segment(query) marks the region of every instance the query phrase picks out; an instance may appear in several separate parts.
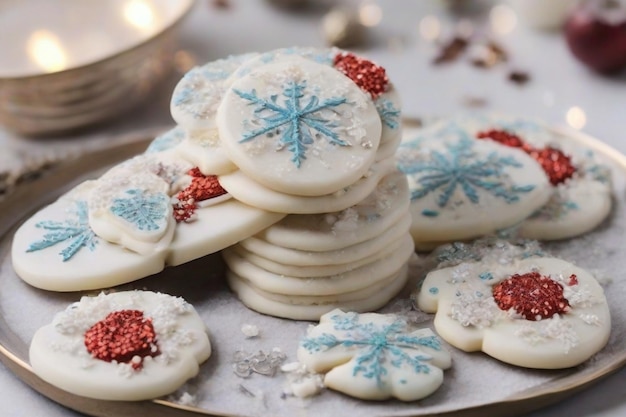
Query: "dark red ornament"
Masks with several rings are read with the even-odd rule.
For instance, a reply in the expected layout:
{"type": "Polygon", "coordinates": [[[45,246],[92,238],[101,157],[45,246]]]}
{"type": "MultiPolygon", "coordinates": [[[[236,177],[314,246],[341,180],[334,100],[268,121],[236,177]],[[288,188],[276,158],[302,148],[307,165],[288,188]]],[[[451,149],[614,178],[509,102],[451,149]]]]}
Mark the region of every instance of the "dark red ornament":
{"type": "Polygon", "coordinates": [[[370,94],[372,99],[376,99],[387,90],[389,84],[389,80],[386,74],[386,70],[382,67],[366,59],[351,53],[344,52],[336,55],[334,61],[334,67],[345,75],[358,85],[362,90],[370,94]]]}
{"type": "Polygon", "coordinates": [[[506,311],[513,309],[519,314],[527,320],[536,321],[541,319],[550,318],[556,314],[562,314],[567,312],[569,308],[569,302],[563,295],[563,287],[549,277],[543,276],[537,272],[532,272],[521,275],[515,274],[509,278],[497,284],[492,288],[494,300],[501,310],[506,311]]]}
{"type": "Polygon", "coordinates": [[[135,310],[120,310],[108,314],[106,318],[93,325],[84,335],[84,343],[88,351],[93,357],[108,362],[131,363],[134,370],[141,369],[145,357],[156,357],[159,353],[155,332],[151,319],[144,317],[143,311],[135,310]],[[140,362],[132,359],[136,357],[140,357],[140,362]]]}

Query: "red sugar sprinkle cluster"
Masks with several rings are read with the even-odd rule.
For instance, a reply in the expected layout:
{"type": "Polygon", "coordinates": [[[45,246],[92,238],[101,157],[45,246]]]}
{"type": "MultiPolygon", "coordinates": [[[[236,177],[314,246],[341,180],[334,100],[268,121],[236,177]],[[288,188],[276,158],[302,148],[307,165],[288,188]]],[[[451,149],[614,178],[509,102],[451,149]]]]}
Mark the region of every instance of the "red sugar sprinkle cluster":
{"type": "Polygon", "coordinates": [[[376,99],[387,90],[389,81],[384,68],[368,60],[351,53],[343,52],[335,56],[334,61],[334,67],[353,81],[364,91],[370,94],[372,99],[376,99]]]}
{"type": "Polygon", "coordinates": [[[575,274],[571,274],[569,278],[568,285],[571,286],[578,285],[578,283],[579,283],[576,275],[575,274]]]}
{"type": "Polygon", "coordinates": [[[494,298],[496,303],[501,310],[506,311],[513,309],[527,320],[534,321],[552,317],[556,314],[561,314],[567,312],[569,308],[569,301],[563,297],[563,287],[558,283],[548,277],[543,276],[536,272],[532,272],[521,275],[515,274],[505,280],[499,283],[492,288],[494,298]]]}
{"type": "Polygon", "coordinates": [[[219,183],[217,176],[213,175],[203,175],[197,166],[187,173],[193,178],[191,184],[186,188],[177,194],[178,201],[174,205],[173,215],[177,222],[188,221],[192,216],[197,208],[196,202],[211,199],[228,193],[219,183]]]}
{"type": "Polygon", "coordinates": [[[568,179],[571,178],[576,171],[576,168],[572,165],[571,158],[558,149],[547,147],[548,148],[534,150],[529,153],[542,167],[548,176],[552,185],[557,185],[564,182],[568,179]]]}
{"type": "Polygon", "coordinates": [[[145,318],[142,311],[136,310],[120,310],[108,314],[106,318],[93,325],[84,335],[84,343],[88,351],[93,357],[107,362],[116,361],[120,363],[132,363],[133,369],[137,370],[142,368],[143,358],[157,356],[159,352],[154,329],[150,318],[145,318]],[[142,359],[139,361],[133,360],[136,356],[142,359]]]}
{"type": "Polygon", "coordinates": [[[548,176],[552,185],[557,185],[572,177],[576,170],[571,161],[571,157],[566,155],[561,151],[557,149],[549,147],[540,149],[536,149],[526,143],[518,136],[502,130],[492,129],[477,134],[478,139],[490,139],[507,146],[519,148],[523,150],[527,153],[541,165],[544,171],[548,176]]]}

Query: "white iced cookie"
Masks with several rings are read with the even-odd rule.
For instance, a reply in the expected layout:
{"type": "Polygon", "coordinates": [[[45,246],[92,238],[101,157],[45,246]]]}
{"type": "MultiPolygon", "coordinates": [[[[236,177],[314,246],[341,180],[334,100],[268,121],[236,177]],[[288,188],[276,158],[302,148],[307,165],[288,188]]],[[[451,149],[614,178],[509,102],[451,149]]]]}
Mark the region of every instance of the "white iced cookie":
{"type": "Polygon", "coordinates": [[[170,105],[171,116],[183,129],[190,131],[216,128],[215,115],[226,91],[231,83],[230,77],[244,62],[256,56],[256,54],[243,54],[214,61],[188,71],[178,83],[174,89],[170,105]]]}
{"type": "Polygon", "coordinates": [[[273,261],[247,250],[239,244],[233,246],[227,249],[233,251],[248,262],[267,271],[286,276],[302,278],[312,278],[339,275],[352,270],[360,268],[368,264],[393,255],[407,247],[413,246],[411,235],[406,235],[395,241],[390,243],[379,252],[367,257],[351,262],[328,265],[301,266],[285,264],[280,262],[273,261]]]}
{"type": "Polygon", "coordinates": [[[414,248],[412,240],[402,240],[406,243],[386,257],[375,260],[355,269],[344,269],[334,275],[309,277],[288,276],[271,272],[256,265],[239,255],[236,251],[227,249],[222,252],[224,258],[230,270],[259,289],[268,292],[279,294],[301,296],[327,296],[353,292],[373,285],[384,280],[395,273],[406,263],[413,253],[414,248]]]}
{"type": "Polygon", "coordinates": [[[308,59],[320,64],[329,66],[349,77],[367,94],[371,97],[374,102],[382,124],[382,129],[379,149],[377,153],[377,160],[385,159],[393,155],[401,139],[401,101],[398,93],[386,75],[385,69],[364,58],[336,48],[289,47],[263,53],[254,58],[247,61],[234,73],[233,78],[240,78],[248,74],[258,67],[269,64],[288,60],[299,57],[308,59]]]}
{"type": "Polygon", "coordinates": [[[86,290],[109,287],[121,284],[159,272],[164,268],[163,254],[157,253],[142,255],[127,250],[120,246],[99,238],[90,227],[88,219],[87,197],[95,185],[95,181],[87,181],[42,209],[20,226],[13,238],[11,255],[13,268],[24,281],[38,288],[55,291],[69,291],[86,290]]]}
{"type": "Polygon", "coordinates": [[[145,291],[129,291],[83,298],[55,316],[52,323],[41,328],[35,334],[30,344],[29,359],[35,374],[47,382],[73,394],[96,399],[132,401],[156,398],[173,392],[189,379],[199,374],[199,364],[209,359],[211,348],[204,324],[192,306],[181,298],[145,291]]]}
{"type": "Polygon", "coordinates": [[[240,242],[241,246],[249,251],[273,261],[296,266],[315,266],[344,264],[373,256],[392,243],[403,237],[409,230],[411,223],[411,217],[407,213],[385,231],[379,235],[367,240],[347,247],[326,251],[306,251],[288,248],[271,244],[256,237],[251,237],[240,242]]]}
{"type": "Polygon", "coordinates": [[[395,159],[389,158],[383,161],[375,162],[365,175],[352,185],[333,193],[320,196],[303,196],[287,194],[273,190],[262,185],[238,170],[231,173],[219,176],[220,184],[236,199],[251,206],[270,211],[288,214],[309,214],[335,212],[346,209],[360,202],[373,192],[382,178],[396,171],[395,159]]]}
{"type": "Polygon", "coordinates": [[[556,369],[575,366],[587,360],[607,343],[611,326],[610,312],[602,288],[590,273],[563,260],[547,258],[529,258],[504,262],[481,262],[465,263],[431,272],[426,276],[418,296],[418,307],[426,312],[436,312],[434,324],[439,335],[453,346],[466,351],[481,351],[504,362],[529,368],[556,369]]]}
{"type": "Polygon", "coordinates": [[[204,175],[219,175],[228,173],[237,170],[237,168],[228,157],[221,145],[218,130],[214,128],[212,129],[197,130],[187,132],[184,139],[176,146],[175,151],[184,159],[188,161],[199,169],[204,175]]]}
{"type": "Polygon", "coordinates": [[[88,199],[89,217],[90,226],[98,236],[110,242],[115,243],[141,254],[166,251],[171,241],[174,233],[175,224],[170,197],[178,187],[178,182],[192,166],[188,162],[174,157],[171,150],[140,155],[115,166],[99,178],[88,199]]]}
{"type": "Polygon", "coordinates": [[[351,80],[333,69],[306,59],[296,59],[260,67],[234,82],[225,94],[217,114],[217,123],[222,143],[232,161],[247,175],[267,188],[288,194],[304,196],[318,196],[333,193],[356,182],[367,172],[375,159],[381,133],[381,123],[373,103],[351,80]]]}
{"type": "Polygon", "coordinates": [[[258,312],[269,315],[297,320],[317,320],[324,314],[336,308],[340,308],[360,312],[374,311],[384,306],[403,289],[407,282],[408,276],[408,264],[404,264],[398,273],[393,274],[382,281],[360,290],[348,293],[323,296],[287,296],[261,290],[231,271],[227,271],[227,276],[229,287],[246,306],[258,312]]]}
{"type": "Polygon", "coordinates": [[[319,325],[309,328],[298,349],[298,360],[313,371],[325,373],[324,384],[329,388],[360,399],[369,400],[384,400],[393,397],[403,401],[413,401],[421,399],[435,392],[443,382],[443,370],[451,367],[451,356],[442,346],[440,341],[430,329],[415,329],[400,317],[394,315],[346,313],[340,310],[334,310],[322,315],[319,325]]]}
{"type": "Polygon", "coordinates": [[[472,136],[487,141],[492,141],[523,150],[540,164],[549,178],[552,186],[552,195],[547,204],[536,211],[518,228],[521,236],[532,239],[550,240],[568,238],[588,232],[600,224],[610,212],[612,201],[611,173],[609,168],[601,163],[591,150],[587,149],[564,131],[557,131],[538,121],[526,118],[500,114],[460,114],[449,120],[472,136]]]}
{"type": "Polygon", "coordinates": [[[452,122],[445,122],[424,130],[418,136],[404,142],[397,152],[398,168],[408,176],[411,195],[411,212],[413,216],[412,234],[419,248],[421,242],[442,242],[469,239],[491,233],[518,223],[528,217],[547,202],[552,192],[548,178],[539,164],[523,151],[488,141],[483,141],[472,137],[463,129],[452,122]]]}
{"type": "Polygon", "coordinates": [[[301,250],[320,251],[325,251],[343,248],[372,238],[382,233],[407,213],[409,204],[409,195],[408,186],[405,176],[397,171],[384,177],[369,196],[353,206],[339,212],[332,212],[321,214],[299,215],[291,215],[261,232],[258,237],[274,245],[301,250]]]}

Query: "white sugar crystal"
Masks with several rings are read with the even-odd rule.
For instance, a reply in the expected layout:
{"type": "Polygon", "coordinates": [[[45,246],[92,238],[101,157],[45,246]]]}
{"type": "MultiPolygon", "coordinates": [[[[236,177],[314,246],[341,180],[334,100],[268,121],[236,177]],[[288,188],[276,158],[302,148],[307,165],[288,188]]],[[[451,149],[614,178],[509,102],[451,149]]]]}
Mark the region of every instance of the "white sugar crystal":
{"type": "Polygon", "coordinates": [[[253,338],[258,336],[259,334],[259,329],[256,325],[248,324],[244,324],[241,328],[241,332],[244,334],[246,338],[253,338]]]}

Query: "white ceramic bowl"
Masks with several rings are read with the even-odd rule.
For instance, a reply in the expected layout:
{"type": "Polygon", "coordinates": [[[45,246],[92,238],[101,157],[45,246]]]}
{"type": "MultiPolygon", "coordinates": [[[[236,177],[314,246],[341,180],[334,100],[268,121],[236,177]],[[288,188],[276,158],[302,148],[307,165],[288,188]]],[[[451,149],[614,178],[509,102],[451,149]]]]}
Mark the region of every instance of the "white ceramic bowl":
{"type": "Polygon", "coordinates": [[[181,20],[192,7],[194,0],[5,0],[0,3],[0,50],[4,52],[0,64],[0,125],[27,136],[57,134],[77,129],[121,113],[138,104],[170,70],[174,51],[176,30],[181,20]]]}

